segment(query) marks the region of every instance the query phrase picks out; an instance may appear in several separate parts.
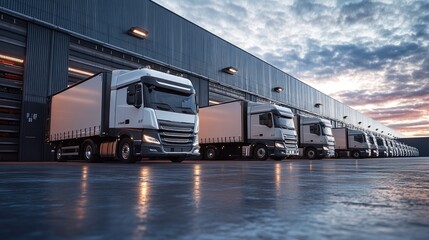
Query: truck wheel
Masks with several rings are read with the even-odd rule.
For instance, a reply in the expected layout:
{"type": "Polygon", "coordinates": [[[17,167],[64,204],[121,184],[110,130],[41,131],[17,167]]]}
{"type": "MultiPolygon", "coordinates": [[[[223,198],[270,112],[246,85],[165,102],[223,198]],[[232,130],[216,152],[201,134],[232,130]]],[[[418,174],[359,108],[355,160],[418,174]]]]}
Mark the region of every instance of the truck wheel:
{"type": "Polygon", "coordinates": [[[218,155],[217,150],[215,147],[211,146],[210,146],[205,149],[204,154],[203,156],[205,160],[213,160],[217,159],[218,155]]]}
{"type": "Polygon", "coordinates": [[[59,145],[55,148],[55,160],[58,162],[65,162],[64,156],[62,154],[62,146],[61,144],[59,145]]]}
{"type": "Polygon", "coordinates": [[[268,156],[268,152],[266,147],[263,145],[259,145],[255,146],[253,154],[254,158],[258,160],[266,160],[268,156]]]}
{"type": "Polygon", "coordinates": [[[96,162],[100,159],[98,159],[97,150],[97,146],[90,138],[83,143],[82,154],[84,160],[88,162],[96,162]]]}
{"type": "Polygon", "coordinates": [[[353,151],[352,153],[352,157],[355,158],[360,158],[361,156],[360,152],[358,151],[353,151]]]}
{"type": "Polygon", "coordinates": [[[316,149],[312,148],[308,148],[306,151],[306,157],[311,160],[315,159],[317,157],[317,153],[316,149]]]}
{"type": "Polygon", "coordinates": [[[334,157],[336,158],[340,158],[340,155],[338,151],[335,151],[334,157]]]}
{"type": "Polygon", "coordinates": [[[136,159],[134,155],[133,142],[128,138],[124,138],[119,142],[118,151],[118,157],[121,162],[128,163],[133,163],[137,160],[136,159]]]}

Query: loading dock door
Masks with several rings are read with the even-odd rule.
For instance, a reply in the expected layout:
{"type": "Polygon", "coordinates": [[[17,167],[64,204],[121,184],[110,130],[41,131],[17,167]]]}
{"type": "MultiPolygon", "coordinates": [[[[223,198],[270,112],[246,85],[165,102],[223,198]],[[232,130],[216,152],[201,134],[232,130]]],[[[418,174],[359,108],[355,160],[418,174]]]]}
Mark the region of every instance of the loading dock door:
{"type": "Polygon", "coordinates": [[[25,23],[7,15],[0,14],[0,161],[14,161],[18,160],[21,114],[23,87],[23,80],[26,39],[26,27],[25,23]]]}

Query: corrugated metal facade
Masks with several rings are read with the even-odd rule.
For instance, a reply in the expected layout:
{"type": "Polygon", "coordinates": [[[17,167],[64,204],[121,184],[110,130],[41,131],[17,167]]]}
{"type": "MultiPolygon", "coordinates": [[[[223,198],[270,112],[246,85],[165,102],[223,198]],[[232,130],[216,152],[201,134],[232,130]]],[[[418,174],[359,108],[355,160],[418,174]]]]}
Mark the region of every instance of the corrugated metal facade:
{"type": "MultiPolygon", "coordinates": [[[[25,102],[44,104],[47,95],[63,88],[67,85],[67,68],[70,55],[79,57],[80,52],[70,50],[69,35],[80,38],[149,60],[153,60],[185,71],[185,75],[193,81],[199,91],[201,105],[209,104],[209,87],[208,80],[243,91],[248,99],[254,100],[259,97],[281,103],[301,111],[312,113],[345,124],[350,124],[365,129],[382,131],[398,136],[402,135],[322,93],[271,65],[214,35],[186,20],[148,0],[130,0],[126,1],[108,0],[76,0],[72,1],[50,0],[0,0],[0,11],[20,17],[34,23],[29,25],[28,47],[26,60],[24,98],[25,102]],[[127,31],[135,25],[149,31],[149,38],[142,40],[129,35],[127,31]],[[231,65],[239,69],[236,75],[225,74],[222,69],[231,65]],[[271,89],[278,86],[283,87],[284,91],[279,94],[271,89]],[[314,107],[317,102],[323,104],[318,108],[314,107]],[[44,66],[40,63],[49,63],[44,66]]],[[[24,102],[23,116],[31,112],[31,107],[24,102]]],[[[22,124],[26,135],[29,126],[22,124]]],[[[86,55],[87,60],[92,56],[97,59],[95,55],[86,55]]]]}
{"type": "Polygon", "coordinates": [[[20,151],[20,160],[40,160],[40,156],[45,156],[47,149],[45,149],[44,138],[47,114],[47,97],[53,93],[67,87],[68,63],[67,58],[69,45],[68,36],[64,34],[30,23],[27,29],[27,47],[25,64],[24,79],[23,104],[22,108],[21,135],[20,146],[25,146],[25,150],[20,151]]]}

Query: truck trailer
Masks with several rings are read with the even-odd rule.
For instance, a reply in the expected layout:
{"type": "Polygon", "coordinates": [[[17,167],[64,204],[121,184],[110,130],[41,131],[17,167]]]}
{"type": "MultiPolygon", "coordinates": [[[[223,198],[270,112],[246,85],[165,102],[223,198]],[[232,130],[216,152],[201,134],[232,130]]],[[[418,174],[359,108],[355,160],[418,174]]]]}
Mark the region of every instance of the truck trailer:
{"type": "Polygon", "coordinates": [[[62,161],[72,157],[76,158],[80,157],[87,161],[92,162],[105,158],[113,158],[125,162],[134,162],[142,158],[169,159],[174,162],[180,162],[187,157],[199,155],[197,106],[195,92],[191,81],[185,78],[146,68],[134,70],[115,70],[100,73],[65,89],[51,96],[49,112],[47,139],[51,145],[57,161],[62,161]]]}
{"type": "Polygon", "coordinates": [[[321,159],[325,157],[335,157],[335,140],[332,133],[332,126],[330,121],[321,118],[313,117],[308,117],[297,115],[295,115],[294,120],[296,128],[298,131],[298,139],[299,155],[306,158],[311,159],[321,159]]]}
{"type": "Polygon", "coordinates": [[[335,153],[336,157],[344,156],[344,155],[348,156],[352,156],[354,158],[371,157],[371,149],[369,144],[368,135],[363,131],[359,130],[355,130],[347,128],[333,128],[332,130],[335,141],[335,153]]]}
{"type": "Polygon", "coordinates": [[[291,155],[298,155],[297,140],[297,136],[293,120],[294,115],[290,109],[273,104],[265,103],[258,103],[241,100],[201,108],[199,113],[200,121],[199,141],[203,158],[208,160],[219,159],[227,159],[237,157],[252,157],[258,160],[265,160],[269,157],[277,160],[281,160],[291,155]]]}

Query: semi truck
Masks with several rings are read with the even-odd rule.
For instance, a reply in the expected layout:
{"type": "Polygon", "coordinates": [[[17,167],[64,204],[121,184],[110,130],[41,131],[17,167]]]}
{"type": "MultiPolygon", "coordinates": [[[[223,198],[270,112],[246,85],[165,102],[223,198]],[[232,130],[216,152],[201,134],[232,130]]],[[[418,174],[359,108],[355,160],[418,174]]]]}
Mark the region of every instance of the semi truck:
{"type": "Polygon", "coordinates": [[[372,133],[369,132],[367,133],[368,137],[369,143],[371,150],[371,156],[369,157],[379,157],[379,153],[378,144],[376,138],[372,133]]]}
{"type": "Polygon", "coordinates": [[[76,158],[80,157],[89,162],[97,161],[103,158],[111,158],[130,163],[143,158],[169,159],[174,162],[180,162],[189,156],[199,156],[198,131],[198,109],[195,92],[191,81],[185,78],[146,68],[132,70],[117,70],[102,72],[67,88],[51,96],[50,101],[47,138],[57,161],[62,161],[72,157],[76,158]]]}
{"type": "Polygon", "coordinates": [[[269,158],[280,160],[292,155],[298,155],[297,136],[293,120],[294,115],[292,111],[288,108],[268,103],[259,103],[242,100],[235,101],[201,108],[199,113],[200,121],[199,141],[203,158],[208,160],[219,159],[227,159],[237,157],[251,157],[258,160],[265,160],[269,158]]]}
{"type": "Polygon", "coordinates": [[[335,141],[335,153],[336,157],[344,156],[351,156],[354,158],[371,157],[371,151],[369,143],[368,136],[364,131],[359,130],[355,130],[347,128],[333,128],[332,130],[335,141]]]}
{"type": "Polygon", "coordinates": [[[332,126],[330,121],[321,118],[313,117],[308,117],[297,115],[295,115],[294,120],[297,131],[298,141],[299,155],[305,157],[309,159],[321,159],[325,157],[335,157],[335,140],[332,133],[332,126]]]}
{"type": "Polygon", "coordinates": [[[379,157],[389,157],[393,155],[392,152],[392,151],[387,142],[383,137],[378,137],[380,136],[376,137],[377,143],[378,145],[379,157]]]}

